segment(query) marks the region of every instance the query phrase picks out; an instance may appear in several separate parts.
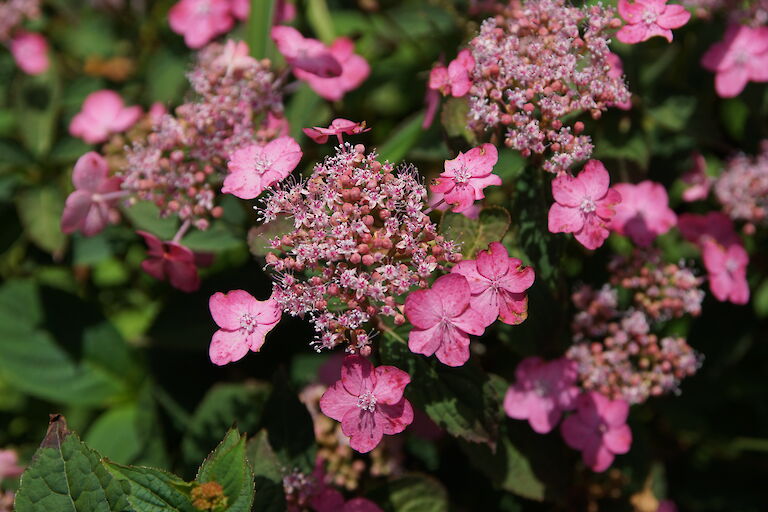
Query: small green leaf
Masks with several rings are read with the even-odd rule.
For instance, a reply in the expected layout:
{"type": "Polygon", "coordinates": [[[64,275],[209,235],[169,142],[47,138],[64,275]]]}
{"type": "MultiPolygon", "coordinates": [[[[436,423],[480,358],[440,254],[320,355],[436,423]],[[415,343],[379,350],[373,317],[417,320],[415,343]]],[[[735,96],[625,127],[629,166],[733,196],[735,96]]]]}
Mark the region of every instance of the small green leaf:
{"type": "Polygon", "coordinates": [[[192,485],[169,473],[161,470],[147,467],[124,466],[107,461],[105,465],[112,475],[129,485],[128,501],[135,512],[199,512],[192,505],[189,495],[192,485]]]}
{"type": "Polygon", "coordinates": [[[215,253],[238,248],[242,246],[243,242],[242,238],[238,236],[230,229],[222,223],[218,222],[214,222],[206,231],[195,230],[181,240],[181,244],[194,251],[215,253]]]}
{"type": "Polygon", "coordinates": [[[473,145],[477,143],[477,139],[473,132],[468,128],[467,119],[469,111],[469,106],[467,98],[455,98],[451,97],[446,101],[442,107],[440,117],[441,123],[448,137],[463,137],[468,143],[473,145]]]}
{"type": "Polygon", "coordinates": [[[444,512],[449,510],[448,494],[439,481],[426,475],[412,473],[404,475],[391,480],[381,487],[373,491],[369,496],[385,506],[386,510],[393,512],[444,512]]]}
{"type": "Polygon", "coordinates": [[[205,459],[200,467],[196,479],[197,483],[215,482],[221,485],[228,502],[227,512],[250,512],[254,494],[254,476],[245,454],[246,438],[240,435],[236,430],[232,429],[227,433],[222,441],[210,455],[205,459]]]}
{"type": "Polygon", "coordinates": [[[171,217],[161,218],[159,210],[153,203],[146,201],[142,201],[124,210],[125,215],[134,226],[135,229],[147,231],[165,240],[171,239],[175,234],[178,228],[178,222],[176,217],[171,217]]]}
{"type": "Polygon", "coordinates": [[[64,205],[64,201],[59,190],[51,186],[42,187],[29,189],[19,194],[16,200],[16,204],[19,216],[29,238],[40,248],[50,253],[61,253],[66,246],[67,238],[60,230],[60,220],[64,205]]]}
{"type": "Polygon", "coordinates": [[[650,110],[650,116],[663,127],[671,131],[680,131],[686,127],[689,119],[695,110],[696,106],[696,98],[692,96],[673,96],[666,99],[663,104],[650,110]]]}
{"type": "Polygon", "coordinates": [[[308,22],[317,35],[320,40],[329,46],[335,40],[335,32],[333,24],[333,19],[329,11],[326,0],[313,0],[308,3],[306,13],[308,22]]]}
{"type": "Polygon", "coordinates": [[[446,211],[443,215],[440,225],[440,232],[447,238],[462,244],[462,254],[465,259],[472,259],[478,251],[486,249],[490,243],[501,241],[510,226],[511,220],[509,212],[504,207],[489,207],[481,210],[478,219],[471,219],[461,214],[446,211]]]}
{"type": "Polygon", "coordinates": [[[281,512],[285,510],[285,497],[282,480],[283,475],[280,462],[269,444],[268,435],[265,430],[261,430],[255,437],[249,440],[246,446],[246,454],[255,476],[255,494],[253,510],[261,512],[281,512]]]}
{"type": "Polygon", "coordinates": [[[305,83],[301,83],[296,91],[293,95],[285,110],[286,118],[289,124],[291,132],[291,136],[297,139],[305,136],[302,129],[310,126],[321,125],[328,119],[330,112],[327,106],[315,92],[305,83]]]}
{"type": "Polygon", "coordinates": [[[270,37],[274,16],[275,0],[251,0],[251,6],[249,18],[247,22],[247,31],[246,42],[248,43],[251,55],[257,59],[269,58],[273,53],[273,44],[270,37]]]}

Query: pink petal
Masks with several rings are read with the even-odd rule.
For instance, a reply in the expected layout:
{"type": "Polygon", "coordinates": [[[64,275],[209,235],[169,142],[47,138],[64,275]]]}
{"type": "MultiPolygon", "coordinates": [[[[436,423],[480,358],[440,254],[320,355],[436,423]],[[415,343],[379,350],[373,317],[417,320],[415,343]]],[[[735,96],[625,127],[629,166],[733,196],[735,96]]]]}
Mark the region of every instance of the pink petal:
{"type": "Polygon", "coordinates": [[[345,435],[350,437],[350,446],[360,453],[367,453],[376,447],[382,439],[384,426],[382,421],[378,421],[374,413],[356,407],[348,410],[342,420],[342,431],[345,435]]]}
{"type": "Polygon", "coordinates": [[[442,311],[442,303],[439,295],[432,290],[417,290],[408,295],[405,302],[404,312],[410,323],[416,327],[422,329],[429,329],[439,322],[442,311]]]}
{"type": "Polygon", "coordinates": [[[610,179],[609,174],[602,163],[597,160],[589,160],[585,165],[583,170],[579,173],[576,179],[583,185],[586,196],[596,201],[606,196],[608,190],[610,179]]]}
{"type": "Polygon", "coordinates": [[[594,471],[597,472],[601,472],[607,469],[613,462],[614,456],[603,444],[598,441],[589,443],[582,452],[582,456],[584,463],[594,471]]]}
{"type": "Polygon", "coordinates": [[[483,334],[486,326],[488,325],[485,321],[484,316],[474,309],[472,308],[468,308],[461,314],[453,318],[452,321],[453,325],[465,333],[479,336],[483,334]]]}
{"type": "Polygon", "coordinates": [[[442,331],[440,345],[435,352],[435,354],[439,361],[448,366],[454,367],[461,366],[469,360],[469,346],[470,342],[469,337],[460,330],[455,328],[447,328],[442,331]]]}
{"type": "Polygon", "coordinates": [[[628,0],[618,0],[618,11],[620,16],[628,23],[638,23],[642,21],[645,8],[640,3],[632,3],[630,4],[628,0]]]}
{"type": "Polygon", "coordinates": [[[249,348],[244,336],[237,331],[232,331],[218,330],[213,335],[209,349],[209,355],[212,362],[217,365],[221,366],[242,359],[247,353],[249,348]]]}
{"type": "Polygon", "coordinates": [[[103,230],[109,222],[109,210],[107,206],[102,203],[93,203],[84,220],[80,230],[83,235],[87,237],[94,236],[103,230]]]}
{"type": "Polygon", "coordinates": [[[581,418],[576,414],[572,414],[563,421],[561,428],[561,433],[566,444],[570,447],[577,450],[581,450],[589,444],[592,444],[597,436],[596,430],[592,427],[583,422],[581,418]]]}
{"type": "Polygon", "coordinates": [[[352,395],[359,396],[374,389],[376,385],[376,377],[373,366],[366,358],[356,355],[350,355],[345,357],[342,365],[341,380],[346,390],[352,395]]]}
{"type": "Polygon", "coordinates": [[[142,269],[148,274],[158,280],[165,280],[165,263],[164,259],[150,256],[150,257],[144,260],[141,264],[142,269]]]}
{"type": "Polygon", "coordinates": [[[479,315],[483,326],[489,326],[495,322],[499,316],[500,308],[500,295],[498,291],[491,287],[489,287],[479,294],[472,296],[470,301],[471,309],[479,315]]]}
{"type": "MultiPolygon", "coordinates": [[[[381,508],[371,501],[361,497],[357,497],[352,499],[345,504],[341,512],[383,512],[381,508]]],[[[334,511],[339,509],[329,509],[328,512],[334,511]]]]}
{"type": "Polygon", "coordinates": [[[475,260],[464,260],[453,266],[451,272],[463,275],[467,280],[470,287],[470,292],[474,295],[480,294],[490,287],[490,283],[487,278],[479,274],[475,260]]]}
{"type": "Polygon", "coordinates": [[[664,29],[676,29],[685,25],[690,20],[691,14],[683,6],[671,4],[667,5],[662,15],[657,18],[656,23],[664,29]]]}
{"type": "Polygon", "coordinates": [[[643,23],[636,24],[630,24],[622,26],[616,34],[617,39],[621,42],[627,44],[636,44],[646,40],[651,36],[647,26],[643,23]]]}
{"type": "Polygon", "coordinates": [[[46,40],[42,35],[35,33],[30,33],[19,29],[10,41],[10,49],[14,59],[19,68],[26,73],[32,75],[37,75],[43,73],[48,69],[50,64],[48,56],[48,44],[46,40]]]}
{"type": "Polygon", "coordinates": [[[456,317],[464,312],[468,307],[471,294],[468,283],[465,277],[459,274],[452,273],[439,277],[432,286],[431,291],[438,296],[442,306],[441,310],[443,314],[450,318],[456,317]]]}
{"type": "Polygon", "coordinates": [[[492,242],[487,250],[480,251],[477,257],[477,271],[490,280],[499,279],[505,276],[509,270],[510,263],[507,249],[500,242],[492,242]]]}
{"type": "Polygon", "coordinates": [[[359,410],[357,406],[358,396],[350,394],[344,387],[342,382],[339,380],[326,390],[319,401],[320,408],[324,415],[337,421],[341,421],[346,413],[351,409],[355,409],[359,410]]]}
{"type": "Polygon", "coordinates": [[[143,231],[137,231],[136,233],[141,236],[144,240],[148,247],[148,254],[152,256],[158,257],[162,257],[164,253],[163,243],[154,235],[150,233],[143,231]]]}
{"type": "Polygon", "coordinates": [[[603,436],[603,442],[606,448],[616,454],[623,454],[629,451],[632,441],[632,434],[630,428],[625,424],[623,424],[609,429],[603,436]]]}
{"type": "Polygon", "coordinates": [[[742,92],[749,80],[748,69],[745,65],[735,65],[727,69],[717,72],[715,79],[715,89],[720,97],[727,98],[738,96],[742,92]]]}
{"type": "Polygon", "coordinates": [[[287,177],[297,166],[302,156],[302,152],[299,145],[292,137],[284,136],[276,139],[267,144],[264,148],[263,153],[266,158],[271,161],[270,170],[277,172],[283,178],[287,177]]]}
{"type": "Polygon", "coordinates": [[[405,387],[410,383],[410,374],[393,366],[380,366],[375,369],[375,378],[376,384],[373,389],[373,393],[377,400],[377,408],[379,404],[397,404],[402,398],[405,387]]]}
{"type": "Polygon", "coordinates": [[[554,203],[550,208],[548,215],[548,228],[551,233],[570,233],[580,231],[584,225],[584,216],[578,208],[563,206],[558,203],[554,203]]]}
{"type": "Polygon", "coordinates": [[[200,279],[194,263],[182,261],[170,261],[166,269],[168,273],[169,281],[172,286],[182,291],[189,293],[196,291],[200,285],[200,279]]]}
{"type": "Polygon", "coordinates": [[[442,334],[443,328],[438,324],[430,328],[424,330],[416,328],[412,329],[409,334],[408,345],[410,350],[415,353],[430,356],[436,352],[442,341],[442,334]]]}
{"type": "Polygon", "coordinates": [[[499,297],[499,316],[501,321],[509,325],[517,325],[524,321],[527,317],[527,312],[528,298],[524,294],[510,293],[504,290],[500,290],[499,297]]]}
{"type": "Polygon", "coordinates": [[[137,106],[123,108],[113,120],[110,126],[111,131],[118,133],[125,131],[132,127],[141,117],[143,113],[141,107],[137,106]]]}
{"type": "Polygon", "coordinates": [[[537,400],[532,401],[530,406],[528,420],[531,427],[534,431],[540,434],[546,434],[553,430],[560,420],[562,413],[556,406],[550,398],[541,397],[537,400]]]}
{"type": "Polygon", "coordinates": [[[249,305],[257,300],[244,290],[232,290],[226,294],[218,292],[211,296],[209,300],[209,308],[213,319],[219,327],[228,330],[237,330],[241,328],[241,320],[244,314],[249,312],[249,305]]]}
{"type": "Polygon", "coordinates": [[[582,181],[567,174],[563,174],[555,178],[552,183],[552,193],[556,202],[563,206],[574,207],[579,207],[586,196],[586,190],[582,181]]]}
{"type": "MultiPolygon", "coordinates": [[[[597,400],[596,402],[598,413],[610,426],[617,427],[626,423],[629,411],[629,406],[628,402],[622,399],[610,400],[597,400]]],[[[598,396],[602,399],[602,394],[598,396]]]]}
{"type": "Polygon", "coordinates": [[[76,190],[67,197],[61,220],[61,229],[63,233],[70,234],[80,229],[93,203],[91,193],[86,191],[76,190]]]}
{"type": "Polygon", "coordinates": [[[583,228],[574,235],[577,241],[579,241],[586,249],[594,250],[598,248],[602,245],[609,235],[609,232],[603,223],[599,221],[596,215],[590,215],[585,220],[583,228]]]}
{"type": "Polygon", "coordinates": [[[73,171],[72,178],[74,186],[78,189],[93,192],[98,191],[101,184],[106,180],[108,173],[108,166],[106,160],[98,153],[91,151],[81,156],[76,163],[73,171]]]}
{"type": "MultiPolygon", "coordinates": [[[[474,189],[467,184],[463,184],[463,186],[453,186],[453,188],[445,193],[445,201],[449,204],[453,205],[452,211],[455,213],[460,213],[471,208],[475,200],[475,196],[474,189]]],[[[437,190],[436,186],[433,190],[437,190]]]]}
{"type": "Polygon", "coordinates": [[[414,414],[413,409],[409,401],[403,398],[398,402],[392,405],[388,404],[377,404],[375,414],[377,422],[381,424],[383,433],[389,435],[393,435],[404,431],[407,426],[413,422],[414,414]]]}
{"type": "Polygon", "coordinates": [[[479,177],[484,176],[490,173],[498,160],[498,152],[495,146],[489,143],[485,143],[478,147],[473,148],[464,154],[464,160],[467,166],[472,172],[472,177],[479,177]]]}
{"type": "Polygon", "coordinates": [[[500,284],[503,289],[511,293],[522,293],[529,289],[533,285],[535,278],[535,273],[532,267],[513,267],[515,260],[519,266],[520,261],[510,257],[510,270],[500,284]]]}

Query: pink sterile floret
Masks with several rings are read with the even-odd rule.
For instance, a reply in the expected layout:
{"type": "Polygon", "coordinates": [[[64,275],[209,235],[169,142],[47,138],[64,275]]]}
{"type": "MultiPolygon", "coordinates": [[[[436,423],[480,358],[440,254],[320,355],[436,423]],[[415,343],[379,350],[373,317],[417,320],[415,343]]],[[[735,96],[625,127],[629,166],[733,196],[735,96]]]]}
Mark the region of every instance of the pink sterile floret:
{"type": "Polygon", "coordinates": [[[321,97],[330,101],[338,101],[348,92],[358,87],[370,75],[370,67],[367,61],[361,56],[354,53],[354,43],[346,37],[342,37],[335,40],[329,49],[331,55],[342,67],[341,74],[337,76],[325,77],[294,66],[293,73],[299,79],[305,81],[321,97]]]}
{"type": "Polygon", "coordinates": [[[471,295],[469,283],[463,275],[451,273],[438,278],[430,289],[415,291],[408,295],[405,304],[405,315],[414,327],[409,334],[409,347],[411,351],[429,356],[435,354],[440,361],[449,366],[462,366],[469,358],[469,334],[482,335],[485,329],[485,323],[482,316],[470,306],[471,295]]]}
{"type": "Polygon", "coordinates": [[[740,94],[749,81],[760,82],[768,82],[768,27],[761,27],[753,28],[733,23],[727,28],[723,41],[714,44],[702,57],[701,63],[704,68],[715,73],[715,89],[720,97],[734,97],[740,94]]]}
{"type": "Polygon", "coordinates": [[[272,27],[271,36],[277,46],[278,50],[285,58],[288,64],[296,71],[300,70],[313,75],[324,78],[339,77],[343,71],[342,63],[323,43],[315,39],[303,37],[299,31],[291,27],[285,26],[272,27]]]}
{"type": "Polygon", "coordinates": [[[194,292],[200,287],[200,279],[197,270],[198,265],[202,266],[204,256],[197,256],[188,248],[174,241],[164,242],[150,233],[142,231],[136,233],[143,237],[148,247],[147,259],[142,262],[142,269],[156,279],[163,280],[167,278],[172,286],[185,292],[194,292]]]}
{"type": "Polygon", "coordinates": [[[659,183],[646,180],[635,185],[627,183],[616,184],[614,188],[621,196],[621,202],[615,206],[615,215],[611,221],[610,228],[619,234],[628,236],[637,245],[641,247],[649,247],[656,237],[669,231],[677,222],[677,218],[674,212],[668,207],[668,197],[665,187],[659,183]]]}
{"type": "Polygon", "coordinates": [[[272,297],[264,301],[259,301],[244,290],[233,290],[226,294],[218,292],[210,297],[209,306],[213,319],[220,328],[213,335],[209,350],[209,355],[212,362],[217,365],[222,365],[239,360],[247,354],[248,350],[258,352],[264,343],[266,334],[276,326],[281,316],[281,308],[272,297]]]}
{"type": "Polygon", "coordinates": [[[455,97],[461,97],[467,94],[471,88],[472,84],[470,77],[470,73],[474,68],[475,62],[470,51],[466,49],[460,52],[456,58],[449,63],[448,67],[440,65],[432,69],[429,79],[429,89],[440,91],[444,95],[451,95],[455,97]]]}
{"type": "Polygon", "coordinates": [[[122,132],[129,129],[138,121],[142,114],[140,106],[126,107],[122,98],[115,92],[111,90],[101,90],[90,94],[85,100],[81,111],[75,115],[69,126],[70,134],[81,139],[90,144],[105,142],[111,134],[122,132]]]}
{"type": "Polygon", "coordinates": [[[576,399],[579,395],[579,390],[576,386],[578,375],[576,363],[566,358],[562,358],[548,362],[538,357],[530,357],[523,360],[515,370],[516,383],[508,389],[504,401],[504,408],[508,416],[520,420],[527,419],[532,429],[538,433],[544,434],[550,432],[560,420],[563,412],[574,408],[576,399]]]}
{"type": "Polygon", "coordinates": [[[276,139],[263,146],[256,144],[250,144],[236,151],[228,163],[229,173],[225,178],[222,189],[222,193],[230,193],[242,199],[253,199],[259,196],[265,189],[287,177],[296,167],[302,156],[302,152],[297,142],[289,136],[284,136],[276,139]]]}
{"type": "Polygon", "coordinates": [[[48,47],[46,39],[40,34],[20,31],[14,35],[10,43],[10,47],[14,60],[21,70],[30,75],[36,75],[44,72],[49,68],[48,47]]]}
{"type": "Polygon", "coordinates": [[[747,252],[741,245],[735,244],[725,247],[712,240],[708,240],[703,243],[702,250],[702,258],[707,271],[711,290],[716,298],[720,301],[729,301],[735,304],[746,304],[749,299],[750,293],[746,277],[746,270],[749,260],[747,252]]]}
{"type": "Polygon", "coordinates": [[[248,46],[245,42],[228,39],[221,54],[212,61],[213,67],[218,67],[226,70],[226,75],[231,75],[233,72],[246,70],[250,67],[255,67],[259,65],[255,59],[249,55],[249,50],[248,46]]]}
{"type": "Polygon", "coordinates": [[[548,228],[551,233],[574,233],[575,238],[587,248],[593,250],[601,246],[609,235],[607,227],[615,212],[614,207],[621,202],[621,195],[614,189],[609,187],[610,177],[603,164],[596,160],[590,160],[576,178],[564,173],[552,181],[552,191],[556,203],[551,206],[548,217],[548,228]]]}
{"type": "Polygon", "coordinates": [[[410,376],[405,372],[393,366],[380,366],[375,368],[366,358],[352,354],[344,359],[340,379],[324,393],[320,401],[320,409],[326,416],[341,422],[343,433],[350,438],[350,447],[361,453],[369,452],[378,445],[384,434],[391,435],[402,432],[413,420],[413,410],[411,404],[403,395],[405,387],[410,381],[410,376]]]}
{"type": "Polygon", "coordinates": [[[490,243],[489,249],[478,252],[476,260],[465,260],[458,263],[451,271],[463,275],[468,281],[471,293],[470,305],[481,317],[486,327],[498,319],[510,325],[519,324],[527,318],[527,299],[526,290],[532,286],[535,277],[533,268],[523,266],[521,260],[509,257],[507,250],[500,242],[490,243]]]}
{"type": "Polygon", "coordinates": [[[184,36],[185,43],[191,48],[196,49],[200,48],[219,35],[225,33],[231,29],[234,24],[231,7],[229,0],[181,0],[169,10],[169,23],[172,30],[177,33],[184,36]]]}
{"type": "Polygon", "coordinates": [[[728,247],[734,244],[741,245],[741,240],[735,230],[733,225],[733,221],[725,214],[721,212],[710,212],[704,215],[685,213],[680,215],[678,219],[678,228],[683,238],[701,247],[709,240],[714,241],[723,246],[728,247]]]}
{"type": "Polygon", "coordinates": [[[15,450],[11,449],[0,450],[0,480],[10,477],[17,477],[23,473],[25,468],[18,464],[18,456],[15,450]]]}
{"type": "Polygon", "coordinates": [[[484,188],[493,185],[502,185],[501,177],[491,173],[498,160],[498,152],[494,145],[486,143],[465,153],[461,153],[454,159],[445,161],[445,169],[430,187],[432,192],[443,194],[446,202],[453,205],[453,212],[459,213],[470,208],[475,201],[485,197],[483,192],[484,188]]]}
{"type": "Polygon", "coordinates": [[[680,28],[689,21],[691,15],[682,5],[666,5],[668,0],[641,0],[631,3],[627,0],[619,0],[618,5],[619,14],[627,23],[615,34],[618,40],[627,44],[635,44],[649,39],[655,36],[661,36],[671,42],[673,38],[672,29],[680,28]]]}
{"type": "Polygon", "coordinates": [[[561,427],[562,434],[565,441],[570,447],[581,451],[583,462],[594,471],[601,472],[608,468],[613,462],[615,454],[623,454],[628,452],[632,441],[632,433],[626,422],[629,410],[629,404],[623,399],[611,400],[596,392],[584,392],[576,400],[576,412],[565,419],[561,427]]]}
{"type": "Polygon", "coordinates": [[[101,155],[95,152],[89,152],[79,158],[74,168],[72,179],[75,189],[67,198],[61,220],[61,231],[68,234],[79,231],[86,236],[92,236],[100,232],[110,221],[113,216],[112,212],[120,198],[121,178],[108,176],[109,171],[107,162],[101,155]]]}
{"type": "Polygon", "coordinates": [[[687,202],[691,202],[706,199],[709,193],[712,183],[712,179],[706,174],[706,159],[699,153],[697,152],[692,155],[693,161],[693,167],[681,177],[682,181],[686,184],[686,188],[682,194],[682,199],[687,202]]]}
{"type": "Polygon", "coordinates": [[[326,143],[330,136],[336,136],[340,144],[344,144],[342,134],[347,134],[349,135],[362,133],[371,130],[365,127],[365,121],[359,123],[349,120],[341,118],[335,118],[327,128],[320,127],[316,126],[311,128],[304,128],[303,132],[315,142],[321,144],[326,143]]]}

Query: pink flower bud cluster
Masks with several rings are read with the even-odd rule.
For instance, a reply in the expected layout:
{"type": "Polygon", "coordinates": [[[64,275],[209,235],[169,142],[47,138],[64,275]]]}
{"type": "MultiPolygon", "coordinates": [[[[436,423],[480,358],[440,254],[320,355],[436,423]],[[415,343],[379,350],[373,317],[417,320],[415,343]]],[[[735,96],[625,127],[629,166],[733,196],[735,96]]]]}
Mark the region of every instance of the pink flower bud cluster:
{"type": "Polygon", "coordinates": [[[8,0],[0,3],[0,41],[6,41],[10,39],[14,30],[20,26],[26,19],[37,19],[40,15],[40,0],[8,0]]]}
{"type": "Polygon", "coordinates": [[[525,156],[543,155],[543,169],[556,173],[567,171],[574,163],[588,159],[593,149],[590,137],[583,134],[583,123],[579,121],[569,125],[562,119],[574,113],[589,112],[595,120],[611,105],[625,104],[631,97],[623,77],[611,72],[609,42],[612,32],[621,25],[612,8],[598,4],[581,8],[572,6],[563,0],[513,0],[495,16],[484,21],[479,34],[469,44],[475,63],[471,76],[469,126],[476,131],[504,129],[504,145],[517,149],[525,156]]]}
{"type": "Polygon", "coordinates": [[[742,220],[755,224],[768,225],[768,140],[762,142],[761,153],[754,157],[741,154],[734,157],[728,161],[722,174],[715,183],[714,188],[717,199],[721,204],[725,213],[735,220],[742,220]]]}
{"type": "Polygon", "coordinates": [[[414,167],[402,167],[397,171],[390,162],[381,163],[374,152],[366,154],[364,146],[345,144],[337,147],[337,153],[317,164],[308,180],[291,185],[280,184],[266,197],[258,211],[266,224],[281,218],[292,218],[294,230],[272,240],[272,247],[282,253],[267,256],[267,265],[275,271],[277,287],[275,297],[285,311],[294,316],[309,314],[318,333],[313,345],[318,351],[346,343],[350,353],[369,354],[371,338],[365,328],[369,321],[379,315],[392,317],[399,324],[405,321],[398,308],[397,299],[416,287],[425,288],[432,273],[462,259],[455,243],[438,235],[436,227],[425,212],[427,191],[414,167]]]}

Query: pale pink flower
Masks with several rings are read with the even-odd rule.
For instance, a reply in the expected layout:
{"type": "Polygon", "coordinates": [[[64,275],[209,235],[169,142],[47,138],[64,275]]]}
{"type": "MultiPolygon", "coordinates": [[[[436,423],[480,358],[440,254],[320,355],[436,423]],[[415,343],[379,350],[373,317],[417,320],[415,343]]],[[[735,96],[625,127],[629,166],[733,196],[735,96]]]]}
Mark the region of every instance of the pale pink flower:
{"type": "Polygon", "coordinates": [[[574,409],[576,399],[579,395],[579,390],[576,386],[578,375],[576,363],[566,358],[549,361],[545,361],[538,357],[528,357],[518,364],[515,372],[516,383],[507,390],[504,401],[505,412],[511,418],[528,421],[532,429],[538,433],[545,434],[551,431],[561,419],[563,411],[574,409]]]}
{"type": "Polygon", "coordinates": [[[173,287],[188,293],[198,290],[200,284],[200,279],[197,270],[197,266],[202,263],[201,258],[186,247],[174,241],[163,242],[153,234],[142,231],[136,233],[143,237],[148,247],[147,258],[141,264],[143,270],[156,279],[161,280],[167,279],[173,287]]]}
{"type": "Polygon", "coordinates": [[[682,195],[682,199],[687,202],[691,202],[706,199],[712,184],[712,179],[706,174],[706,160],[700,153],[696,152],[693,155],[693,167],[682,176],[682,180],[687,186],[682,195]]]}
{"type": "Polygon", "coordinates": [[[647,180],[637,184],[621,183],[617,184],[613,187],[621,196],[621,202],[615,206],[615,215],[610,222],[610,229],[622,235],[628,236],[635,244],[641,247],[649,247],[656,237],[669,231],[677,223],[677,218],[674,212],[668,206],[668,197],[665,187],[659,183],[647,180]]]}
{"type": "Polygon", "coordinates": [[[231,8],[230,0],[181,0],[169,10],[169,23],[172,30],[178,34],[183,35],[187,46],[194,49],[200,48],[219,35],[228,32],[234,25],[231,8]]]}
{"type": "Polygon", "coordinates": [[[671,42],[673,38],[672,29],[680,28],[689,21],[691,15],[682,5],[666,5],[668,0],[638,0],[631,4],[628,0],[619,0],[618,5],[619,14],[627,23],[615,34],[618,40],[627,44],[635,44],[649,39],[655,36],[661,36],[671,42]]]}
{"type": "Polygon", "coordinates": [[[489,326],[498,319],[507,324],[517,325],[527,318],[527,296],[525,292],[534,282],[534,270],[529,267],[523,267],[521,260],[509,257],[506,247],[498,242],[492,242],[487,250],[479,251],[476,260],[463,260],[453,267],[451,272],[463,275],[468,281],[471,293],[470,305],[482,318],[485,325],[489,326]]]}
{"type": "Polygon", "coordinates": [[[342,63],[332,51],[321,42],[315,39],[303,37],[299,31],[291,27],[285,26],[277,26],[271,29],[271,36],[275,43],[279,52],[283,55],[289,65],[293,68],[294,72],[301,71],[313,76],[325,78],[338,77],[343,73],[342,63]]]}
{"type": "Polygon", "coordinates": [[[311,498],[310,505],[315,512],[382,512],[381,508],[371,501],[361,497],[354,498],[346,502],[343,496],[339,491],[330,487],[326,487],[311,498]]]}
{"type": "Polygon", "coordinates": [[[572,448],[581,451],[584,463],[594,471],[601,472],[608,468],[613,462],[615,454],[623,454],[628,452],[632,441],[632,433],[626,422],[629,410],[629,404],[623,399],[611,400],[596,392],[584,392],[576,400],[576,412],[565,419],[561,426],[561,431],[566,444],[572,448]]]}
{"type": "Polygon", "coordinates": [[[121,178],[117,177],[109,177],[108,165],[104,157],[95,152],[89,152],[79,158],[73,170],[72,179],[75,189],[67,198],[61,220],[61,231],[68,234],[78,231],[87,236],[92,236],[103,230],[113,217],[113,210],[117,205],[120,198],[121,178]]]}
{"type": "Polygon", "coordinates": [[[32,75],[37,75],[45,72],[49,68],[48,47],[47,41],[41,34],[20,31],[15,34],[10,43],[10,49],[14,59],[19,68],[26,73],[32,75]]]}
{"type": "Polygon", "coordinates": [[[405,387],[410,381],[410,376],[405,372],[393,366],[380,366],[375,368],[366,358],[355,355],[345,357],[342,367],[341,379],[331,386],[323,395],[320,401],[320,409],[326,416],[341,422],[342,432],[350,438],[350,447],[361,453],[367,453],[378,445],[384,434],[391,435],[402,432],[413,420],[413,410],[411,404],[403,395],[405,387]]]}
{"type": "Polygon", "coordinates": [[[481,146],[473,148],[465,153],[461,153],[454,159],[445,161],[444,170],[430,187],[432,193],[443,194],[446,203],[453,205],[453,212],[460,213],[470,208],[475,201],[485,197],[483,192],[484,188],[494,185],[501,185],[502,181],[500,177],[492,173],[494,165],[498,162],[498,152],[494,145],[486,143],[481,146]]]}
{"type": "Polygon", "coordinates": [[[574,233],[575,238],[587,248],[593,250],[601,246],[609,235],[608,225],[615,214],[614,207],[621,202],[621,195],[614,189],[609,187],[610,177],[601,161],[590,160],[576,177],[564,173],[552,181],[552,190],[555,202],[549,210],[548,221],[549,231],[553,233],[574,233]]]}
{"type": "Polygon", "coordinates": [[[474,68],[475,62],[470,51],[466,49],[461,51],[455,59],[450,62],[447,68],[441,65],[435,67],[431,70],[429,80],[429,88],[435,90],[439,91],[444,95],[450,95],[454,97],[461,97],[467,94],[471,88],[472,84],[470,78],[470,74],[474,68]]]}
{"type": "Polygon", "coordinates": [[[276,139],[263,146],[256,144],[251,144],[235,151],[228,165],[230,173],[225,178],[222,189],[222,193],[230,193],[242,199],[253,199],[259,196],[265,189],[287,177],[296,167],[302,156],[302,152],[299,146],[293,138],[284,136],[276,139]]]}
{"type": "Polygon", "coordinates": [[[715,73],[715,89],[720,97],[734,97],[739,95],[749,81],[760,82],[768,82],[768,27],[763,26],[754,28],[733,23],[726,30],[723,41],[716,43],[710,47],[701,59],[701,63],[704,68],[715,73]]]}
{"type": "Polygon", "coordinates": [[[734,228],[732,220],[728,216],[721,212],[710,212],[704,215],[700,215],[687,213],[681,214],[678,218],[678,228],[683,238],[701,247],[708,241],[714,241],[723,246],[728,247],[734,244],[741,245],[741,240],[734,228]]]}
{"type": "Polygon", "coordinates": [[[409,333],[409,349],[413,352],[430,356],[435,354],[442,363],[451,366],[462,366],[469,358],[469,334],[482,335],[485,329],[485,324],[481,315],[470,306],[471,295],[470,286],[466,278],[459,274],[448,274],[437,279],[431,289],[417,290],[408,295],[405,302],[405,315],[414,327],[409,333]]]}
{"type": "Polygon", "coordinates": [[[359,123],[341,118],[337,118],[332,121],[330,126],[326,128],[316,126],[311,128],[304,128],[303,132],[317,143],[322,144],[328,141],[329,136],[336,136],[340,145],[344,143],[342,134],[357,134],[369,131],[371,129],[365,127],[365,121],[359,123]]]}
{"type": "Polygon", "coordinates": [[[82,139],[89,144],[94,144],[106,141],[111,134],[126,131],[138,121],[142,114],[142,109],[138,106],[126,107],[122,98],[115,92],[111,90],[101,90],[89,94],[83,104],[81,111],[75,115],[69,126],[69,134],[82,139]]]}
{"type": "MultiPolygon", "coordinates": [[[[624,80],[624,73],[623,64],[619,56],[613,52],[609,52],[606,56],[606,60],[609,67],[609,70],[607,74],[608,77],[617,80],[624,80]]],[[[618,103],[614,103],[611,105],[622,110],[630,110],[632,105],[631,96],[629,96],[626,100],[618,103]]]]}
{"type": "Polygon", "coordinates": [[[24,471],[26,469],[18,464],[18,456],[15,450],[11,449],[0,450],[0,482],[5,478],[11,478],[20,476],[24,471]]]}
{"type": "Polygon", "coordinates": [[[746,271],[749,260],[748,254],[742,245],[733,244],[726,248],[712,240],[703,242],[702,251],[702,258],[707,271],[711,290],[716,298],[720,301],[729,301],[735,304],[746,304],[749,300],[750,293],[746,277],[746,271]]]}
{"type": "Polygon", "coordinates": [[[213,60],[213,66],[219,67],[226,70],[226,74],[229,75],[234,71],[244,70],[250,67],[258,66],[257,60],[250,56],[248,46],[245,42],[228,39],[221,54],[213,60]]]}
{"type": "Polygon", "coordinates": [[[212,362],[219,366],[239,360],[245,356],[249,350],[259,352],[264,343],[266,334],[276,326],[281,316],[281,309],[276,300],[272,297],[264,301],[259,301],[244,290],[233,290],[226,294],[218,292],[211,296],[209,302],[209,308],[212,316],[219,328],[213,335],[209,350],[209,355],[212,362]]]}
{"type": "Polygon", "coordinates": [[[299,68],[294,67],[294,75],[301,80],[305,81],[319,96],[330,101],[338,101],[348,92],[357,88],[370,75],[370,67],[367,61],[361,56],[354,53],[354,43],[346,37],[342,37],[335,40],[329,50],[332,56],[342,66],[342,73],[338,76],[325,78],[299,68]]]}

